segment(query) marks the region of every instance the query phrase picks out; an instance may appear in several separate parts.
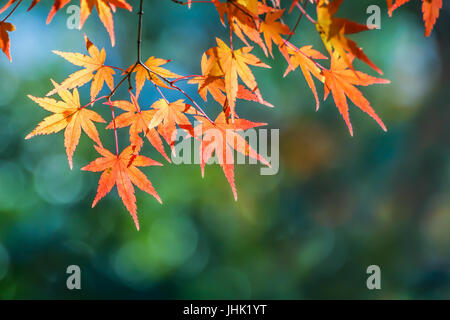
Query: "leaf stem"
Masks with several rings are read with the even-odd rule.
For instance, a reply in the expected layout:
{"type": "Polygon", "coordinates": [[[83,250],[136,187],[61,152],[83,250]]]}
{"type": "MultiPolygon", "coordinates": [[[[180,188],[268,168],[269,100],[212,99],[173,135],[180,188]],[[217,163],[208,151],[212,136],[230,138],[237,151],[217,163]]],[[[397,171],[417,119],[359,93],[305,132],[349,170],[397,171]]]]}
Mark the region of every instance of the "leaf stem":
{"type": "Polygon", "coordinates": [[[112,115],[112,119],[114,130],[115,139],[116,153],[117,157],[119,157],[119,151],[118,136],[116,123],[115,119],[115,115],[113,105],[110,99],[110,97],[108,97],[106,103],[110,106],[112,115]]]}
{"type": "MultiPolygon", "coordinates": [[[[125,75],[111,91],[109,95],[100,97],[92,101],[81,108],[84,108],[97,101],[103,99],[107,100],[106,104],[110,106],[112,115],[115,139],[116,151],[117,156],[119,156],[119,147],[117,129],[115,119],[114,107],[111,101],[112,97],[127,79],[128,80],[129,86],[130,93],[132,89],[131,80],[131,75],[138,65],[147,70],[150,80],[164,100],[169,104],[169,103],[160,89],[152,79],[151,73],[155,75],[167,83],[171,87],[181,93],[194,104],[197,109],[209,122],[214,123],[197,103],[182,89],[175,85],[176,82],[184,79],[197,76],[187,76],[178,78],[172,81],[154,72],[142,62],[142,38],[143,34],[142,30],[143,20],[143,0],[140,0],[138,24],[137,51],[137,59],[132,68],[128,70],[116,67],[111,67],[114,69],[120,70],[126,73],[125,75]]],[[[211,2],[209,1],[192,1],[192,3],[207,2],[211,2]]],[[[178,3],[177,1],[173,1],[178,3]]]]}
{"type": "Polygon", "coordinates": [[[1,22],[5,22],[15,11],[20,4],[21,4],[23,0],[20,0],[16,5],[6,17],[2,20],[1,21],[1,22]]]}
{"type": "Polygon", "coordinates": [[[212,3],[212,1],[210,0],[196,0],[190,1],[190,4],[189,2],[185,2],[177,0],[170,0],[173,2],[177,4],[183,5],[187,5],[195,3],[212,3]]]}
{"type": "MultiPolygon", "coordinates": [[[[303,9],[305,9],[304,11],[300,11],[300,14],[291,32],[291,33],[286,40],[287,43],[295,33],[298,26],[303,16],[307,6],[309,2],[307,1],[306,1],[304,6],[303,9]]],[[[285,43],[282,44],[285,45],[285,43]]]]}
{"type": "Polygon", "coordinates": [[[302,13],[304,15],[305,15],[308,20],[314,24],[317,24],[317,21],[315,20],[310,16],[308,14],[305,9],[306,8],[306,4],[304,9],[303,6],[301,6],[297,1],[296,5],[302,13]]]}

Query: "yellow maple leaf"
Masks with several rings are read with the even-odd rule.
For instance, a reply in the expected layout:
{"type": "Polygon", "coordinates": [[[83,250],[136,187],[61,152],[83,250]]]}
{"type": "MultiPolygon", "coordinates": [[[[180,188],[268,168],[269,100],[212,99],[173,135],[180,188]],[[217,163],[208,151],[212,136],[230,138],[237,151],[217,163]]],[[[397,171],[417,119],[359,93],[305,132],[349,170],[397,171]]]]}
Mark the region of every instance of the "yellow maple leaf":
{"type": "Polygon", "coordinates": [[[317,22],[316,27],[322,39],[325,46],[332,56],[335,51],[345,61],[350,68],[353,68],[349,61],[347,54],[348,53],[366,63],[376,71],[382,75],[382,72],[366,55],[362,49],[352,40],[347,37],[348,34],[354,34],[371,29],[366,25],[360,24],[346,19],[334,17],[343,1],[344,0],[317,0],[317,22]]]}
{"type": "MultiPolygon", "coordinates": [[[[27,135],[25,139],[29,139],[37,135],[45,135],[55,133],[65,129],[65,146],[70,168],[74,167],[72,158],[79,141],[82,130],[96,143],[100,146],[102,145],[98,132],[93,122],[98,122],[105,123],[105,120],[97,113],[84,107],[80,106],[79,94],[77,89],[74,89],[72,93],[64,89],[57,92],[62,101],[58,101],[52,98],[40,98],[29,95],[28,97],[44,109],[53,113],[53,114],[45,118],[38,125],[31,133],[27,135]]],[[[58,87],[58,84],[52,80],[55,87],[58,87]]]]}
{"type": "Polygon", "coordinates": [[[91,89],[91,101],[94,101],[100,91],[106,82],[106,84],[112,91],[114,87],[114,80],[113,76],[115,72],[112,68],[104,65],[106,54],[103,48],[100,52],[97,47],[85,36],[85,40],[86,46],[89,56],[84,54],[56,51],[53,52],[75,65],[85,68],[74,73],[73,73],[57,87],[46,95],[50,96],[60,91],[60,90],[77,88],[82,86],[92,80],[91,89]]]}

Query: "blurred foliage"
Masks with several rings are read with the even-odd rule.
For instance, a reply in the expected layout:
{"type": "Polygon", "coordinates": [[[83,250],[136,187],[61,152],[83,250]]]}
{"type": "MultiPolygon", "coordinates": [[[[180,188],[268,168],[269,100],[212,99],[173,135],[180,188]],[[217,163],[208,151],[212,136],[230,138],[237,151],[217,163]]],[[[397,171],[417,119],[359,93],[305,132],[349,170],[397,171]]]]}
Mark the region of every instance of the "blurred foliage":
{"type": "MultiPolygon", "coordinates": [[[[26,95],[44,96],[51,86],[50,77],[60,82],[74,67],[52,54],[51,50],[83,52],[83,32],[66,29],[67,14],[61,10],[49,26],[45,26],[46,6],[42,5],[31,13],[18,12],[11,21],[19,26],[13,35],[12,65],[2,56],[0,67],[0,298],[88,298],[210,299],[223,298],[292,299],[315,298],[450,298],[450,159],[449,155],[450,119],[449,99],[450,85],[450,7],[446,2],[432,37],[425,39],[419,10],[413,4],[398,11],[391,20],[387,16],[384,0],[355,2],[342,8],[341,15],[364,23],[368,4],[378,4],[383,9],[382,29],[355,36],[392,84],[363,90],[390,130],[384,134],[374,121],[355,108],[350,108],[356,136],[352,139],[331,100],[315,113],[314,100],[299,71],[282,78],[286,65],[281,56],[263,60],[272,65],[272,70],[254,70],[264,97],[277,107],[272,110],[253,103],[240,103],[238,111],[253,121],[268,122],[270,127],[280,129],[280,173],[274,176],[259,176],[259,166],[238,166],[236,172],[239,200],[236,204],[220,167],[207,166],[205,179],[201,178],[199,166],[189,165],[145,169],[163,200],[162,206],[143,192],[137,192],[141,231],[136,232],[132,220],[114,192],[91,210],[99,175],[78,171],[95,157],[92,144],[84,137],[74,157],[75,168],[70,172],[64,152],[62,134],[25,141],[24,137],[45,114],[26,95]],[[369,291],[366,287],[366,267],[372,264],[380,265],[382,272],[382,291],[369,291]],[[80,265],[82,272],[82,291],[66,290],[66,267],[73,264],[80,265]]],[[[171,69],[180,74],[199,73],[201,53],[213,45],[215,36],[227,37],[212,4],[196,5],[191,10],[167,1],[146,1],[143,54],[171,59],[171,69]]],[[[113,65],[126,66],[134,61],[136,24],[135,14],[119,11],[116,15],[117,46],[111,49],[107,34],[96,17],[89,19],[83,31],[100,47],[105,46],[113,65]]],[[[304,19],[292,41],[299,45],[312,44],[324,52],[313,27],[304,19]]],[[[146,87],[141,105],[150,105],[158,96],[151,87],[146,87]]],[[[219,112],[218,106],[212,103],[205,108],[212,117],[219,112]]],[[[103,133],[104,145],[112,147],[112,134],[103,133]]],[[[146,153],[161,161],[156,152],[147,146],[146,153]]],[[[185,89],[198,98],[194,87],[186,85],[185,89]]],[[[296,12],[287,21],[292,27],[297,17],[296,12]]],[[[179,98],[176,93],[168,92],[170,98],[179,98]]],[[[82,92],[86,104],[89,93],[82,92]]]]}

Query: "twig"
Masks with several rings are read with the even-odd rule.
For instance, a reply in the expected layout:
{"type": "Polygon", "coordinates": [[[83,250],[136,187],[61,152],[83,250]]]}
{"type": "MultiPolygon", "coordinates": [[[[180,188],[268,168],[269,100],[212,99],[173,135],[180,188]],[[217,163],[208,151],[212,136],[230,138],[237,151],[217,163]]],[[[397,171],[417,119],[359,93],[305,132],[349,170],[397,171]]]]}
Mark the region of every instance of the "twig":
{"type": "Polygon", "coordinates": [[[141,53],[142,35],[142,18],[144,13],[143,10],[143,1],[141,0],[140,3],[140,8],[138,13],[139,17],[138,30],[137,51],[137,62],[141,62],[141,53]]]}
{"type": "MultiPolygon", "coordinates": [[[[314,24],[315,24],[318,22],[315,20],[310,16],[308,14],[302,6],[297,2],[296,5],[300,10],[303,14],[304,15],[305,15],[308,20],[314,24]]],[[[306,4],[305,7],[306,9],[306,4]]]]}
{"type": "Polygon", "coordinates": [[[115,139],[116,153],[117,157],[119,157],[119,150],[118,137],[116,123],[115,119],[115,115],[113,105],[110,99],[111,98],[107,98],[107,100],[106,104],[107,104],[110,106],[112,115],[112,119],[114,130],[115,139]]]}
{"type": "MultiPolygon", "coordinates": [[[[291,33],[286,40],[287,43],[295,33],[296,30],[301,20],[304,15],[304,13],[302,12],[306,11],[307,4],[310,2],[306,1],[304,7],[303,7],[305,10],[300,12],[300,14],[291,32],[291,33]]],[[[283,44],[284,46],[284,43],[283,44]]]]}
{"type": "Polygon", "coordinates": [[[173,2],[177,4],[183,5],[187,5],[195,3],[212,3],[212,1],[210,0],[204,0],[190,1],[190,4],[189,2],[185,2],[177,0],[170,0],[173,2]]]}
{"type": "Polygon", "coordinates": [[[21,4],[23,0],[20,0],[16,5],[11,11],[1,22],[5,22],[15,11],[20,4],[21,4]]]}

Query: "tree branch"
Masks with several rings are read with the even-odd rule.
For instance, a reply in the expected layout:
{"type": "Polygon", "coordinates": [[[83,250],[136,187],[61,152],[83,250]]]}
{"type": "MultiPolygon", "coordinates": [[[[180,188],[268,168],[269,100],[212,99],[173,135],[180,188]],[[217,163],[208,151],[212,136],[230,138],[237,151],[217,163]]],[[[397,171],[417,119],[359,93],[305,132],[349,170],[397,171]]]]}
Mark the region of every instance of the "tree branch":
{"type": "Polygon", "coordinates": [[[138,31],[137,50],[137,62],[141,63],[141,53],[142,35],[142,27],[143,13],[144,15],[143,8],[143,0],[140,0],[140,8],[138,13],[139,17],[138,27],[138,31]]]}
{"type": "Polygon", "coordinates": [[[5,22],[15,11],[22,2],[24,0],[20,0],[16,5],[6,17],[2,20],[1,21],[1,22],[5,22]]]}

